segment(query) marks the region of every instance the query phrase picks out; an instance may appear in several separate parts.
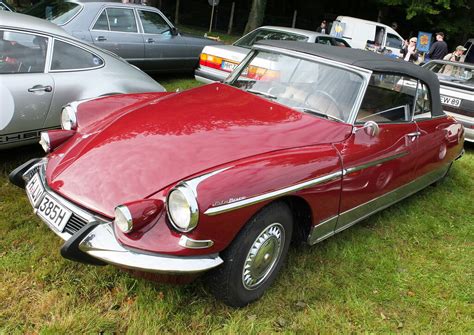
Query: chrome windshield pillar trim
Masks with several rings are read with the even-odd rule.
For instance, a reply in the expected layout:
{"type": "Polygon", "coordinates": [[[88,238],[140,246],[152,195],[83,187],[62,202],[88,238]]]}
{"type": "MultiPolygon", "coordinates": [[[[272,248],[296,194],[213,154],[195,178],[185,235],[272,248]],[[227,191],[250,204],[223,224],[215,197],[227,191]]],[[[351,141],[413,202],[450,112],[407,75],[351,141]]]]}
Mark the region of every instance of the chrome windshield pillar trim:
{"type": "Polygon", "coordinates": [[[179,241],[179,245],[186,248],[193,249],[201,249],[208,248],[214,245],[214,242],[211,240],[198,240],[192,239],[185,235],[182,235],[179,241]]]}
{"type": "Polygon", "coordinates": [[[172,256],[161,254],[149,253],[139,250],[126,249],[119,243],[115,237],[111,223],[105,223],[98,226],[89,233],[79,244],[79,249],[83,252],[106,263],[134,270],[148,272],[174,274],[191,274],[206,271],[222,264],[223,260],[216,254],[211,255],[186,257],[182,256],[172,256]]]}
{"type": "Polygon", "coordinates": [[[406,156],[409,153],[406,151],[399,153],[391,156],[372,161],[359,165],[358,165],[344,169],[343,173],[345,177],[345,175],[365,169],[380,164],[396,159],[406,156]]]}
{"type": "Polygon", "coordinates": [[[253,205],[257,203],[276,198],[285,195],[298,191],[320,184],[341,178],[342,174],[342,171],[337,171],[339,172],[330,173],[314,179],[309,180],[284,188],[274,191],[266,193],[230,203],[209,208],[203,213],[209,216],[217,215],[223,213],[245,207],[253,205]]]}

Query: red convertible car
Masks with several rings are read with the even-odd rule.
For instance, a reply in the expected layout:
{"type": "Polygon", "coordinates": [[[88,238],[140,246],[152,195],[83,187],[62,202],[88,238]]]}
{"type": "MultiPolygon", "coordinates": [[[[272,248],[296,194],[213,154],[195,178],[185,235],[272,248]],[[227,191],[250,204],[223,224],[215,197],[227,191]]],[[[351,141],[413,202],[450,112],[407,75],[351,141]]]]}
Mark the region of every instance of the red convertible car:
{"type": "Polygon", "coordinates": [[[188,276],[208,271],[206,281],[215,295],[231,306],[243,306],[261,297],[280,271],[291,241],[305,241],[311,246],[443,178],[452,164],[463,152],[464,129],[455,119],[444,114],[441,106],[438,80],[432,72],[414,65],[360,50],[296,42],[269,41],[256,45],[224,83],[215,83],[181,92],[115,95],[66,105],[62,115],[62,129],[43,133],[41,143],[48,155],[25,163],[10,174],[10,181],[24,187],[35,212],[51,230],[66,241],[60,252],[66,258],[91,264],[110,264],[136,272],[188,276]]]}

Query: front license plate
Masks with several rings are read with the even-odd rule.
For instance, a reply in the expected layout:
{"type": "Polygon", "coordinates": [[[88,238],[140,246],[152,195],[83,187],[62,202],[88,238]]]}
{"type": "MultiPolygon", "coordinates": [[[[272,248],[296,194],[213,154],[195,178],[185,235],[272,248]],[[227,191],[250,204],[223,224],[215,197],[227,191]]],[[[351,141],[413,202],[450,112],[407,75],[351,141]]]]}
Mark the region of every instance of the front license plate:
{"type": "Polygon", "coordinates": [[[451,106],[455,107],[459,107],[461,104],[461,99],[441,95],[441,102],[442,104],[451,106]]]}
{"type": "Polygon", "coordinates": [[[63,231],[65,226],[69,219],[72,214],[72,212],[59,203],[59,202],[47,193],[46,193],[43,198],[37,210],[37,214],[47,222],[51,225],[55,227],[61,232],[63,231]]]}
{"type": "Polygon", "coordinates": [[[26,186],[26,189],[27,195],[30,201],[34,208],[38,207],[38,206],[45,191],[39,175],[37,172],[29,181],[26,186]]]}
{"type": "Polygon", "coordinates": [[[223,61],[221,65],[222,70],[232,72],[237,66],[237,64],[225,61],[223,61]]]}

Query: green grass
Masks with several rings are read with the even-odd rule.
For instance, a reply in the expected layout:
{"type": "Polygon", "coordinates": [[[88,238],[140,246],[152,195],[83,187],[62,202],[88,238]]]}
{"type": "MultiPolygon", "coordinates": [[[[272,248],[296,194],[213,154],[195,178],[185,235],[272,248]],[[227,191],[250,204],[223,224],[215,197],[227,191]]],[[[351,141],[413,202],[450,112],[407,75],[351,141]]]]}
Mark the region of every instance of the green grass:
{"type": "MultiPolygon", "coordinates": [[[[8,183],[7,173],[29,158],[43,155],[36,146],[0,152],[0,275],[2,279],[0,290],[0,334],[113,333],[149,334],[166,333],[270,333],[274,332],[301,333],[341,333],[358,332],[381,333],[474,333],[474,288],[473,284],[474,244],[474,211],[473,206],[474,146],[468,146],[466,155],[455,163],[448,176],[435,187],[430,187],[345,231],[313,247],[301,246],[291,249],[287,264],[277,281],[262,299],[244,309],[232,309],[215,300],[207,291],[201,279],[185,286],[166,285],[135,278],[113,267],[94,267],[65,260],[58,254],[62,243],[33,213],[24,191],[8,183]]],[[[175,80],[163,77],[162,82],[169,91],[197,85],[189,75],[175,80]]]]}

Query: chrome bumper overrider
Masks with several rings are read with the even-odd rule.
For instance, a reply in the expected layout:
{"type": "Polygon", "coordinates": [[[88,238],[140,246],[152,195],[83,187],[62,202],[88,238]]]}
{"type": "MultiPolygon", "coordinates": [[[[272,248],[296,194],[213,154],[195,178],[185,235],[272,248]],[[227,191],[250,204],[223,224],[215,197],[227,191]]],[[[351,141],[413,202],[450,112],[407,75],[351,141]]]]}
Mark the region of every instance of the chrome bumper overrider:
{"type": "Polygon", "coordinates": [[[45,182],[45,166],[47,161],[43,159],[26,170],[22,175],[26,183],[37,171],[40,175],[40,178],[47,193],[51,194],[62,205],[72,211],[74,215],[82,219],[91,229],[89,229],[85,226],[74,234],[59,231],[53,226],[42,219],[53,232],[66,241],[62,251],[63,256],[80,261],[80,256],[68,257],[64,253],[69,253],[72,245],[74,244],[74,254],[83,253],[95,259],[106,263],[134,270],[149,272],[173,274],[192,274],[202,272],[218,266],[224,262],[217,254],[202,256],[171,256],[153,253],[135,249],[130,249],[122,246],[116,238],[113,230],[112,223],[79,207],[51,190],[45,182]]]}

